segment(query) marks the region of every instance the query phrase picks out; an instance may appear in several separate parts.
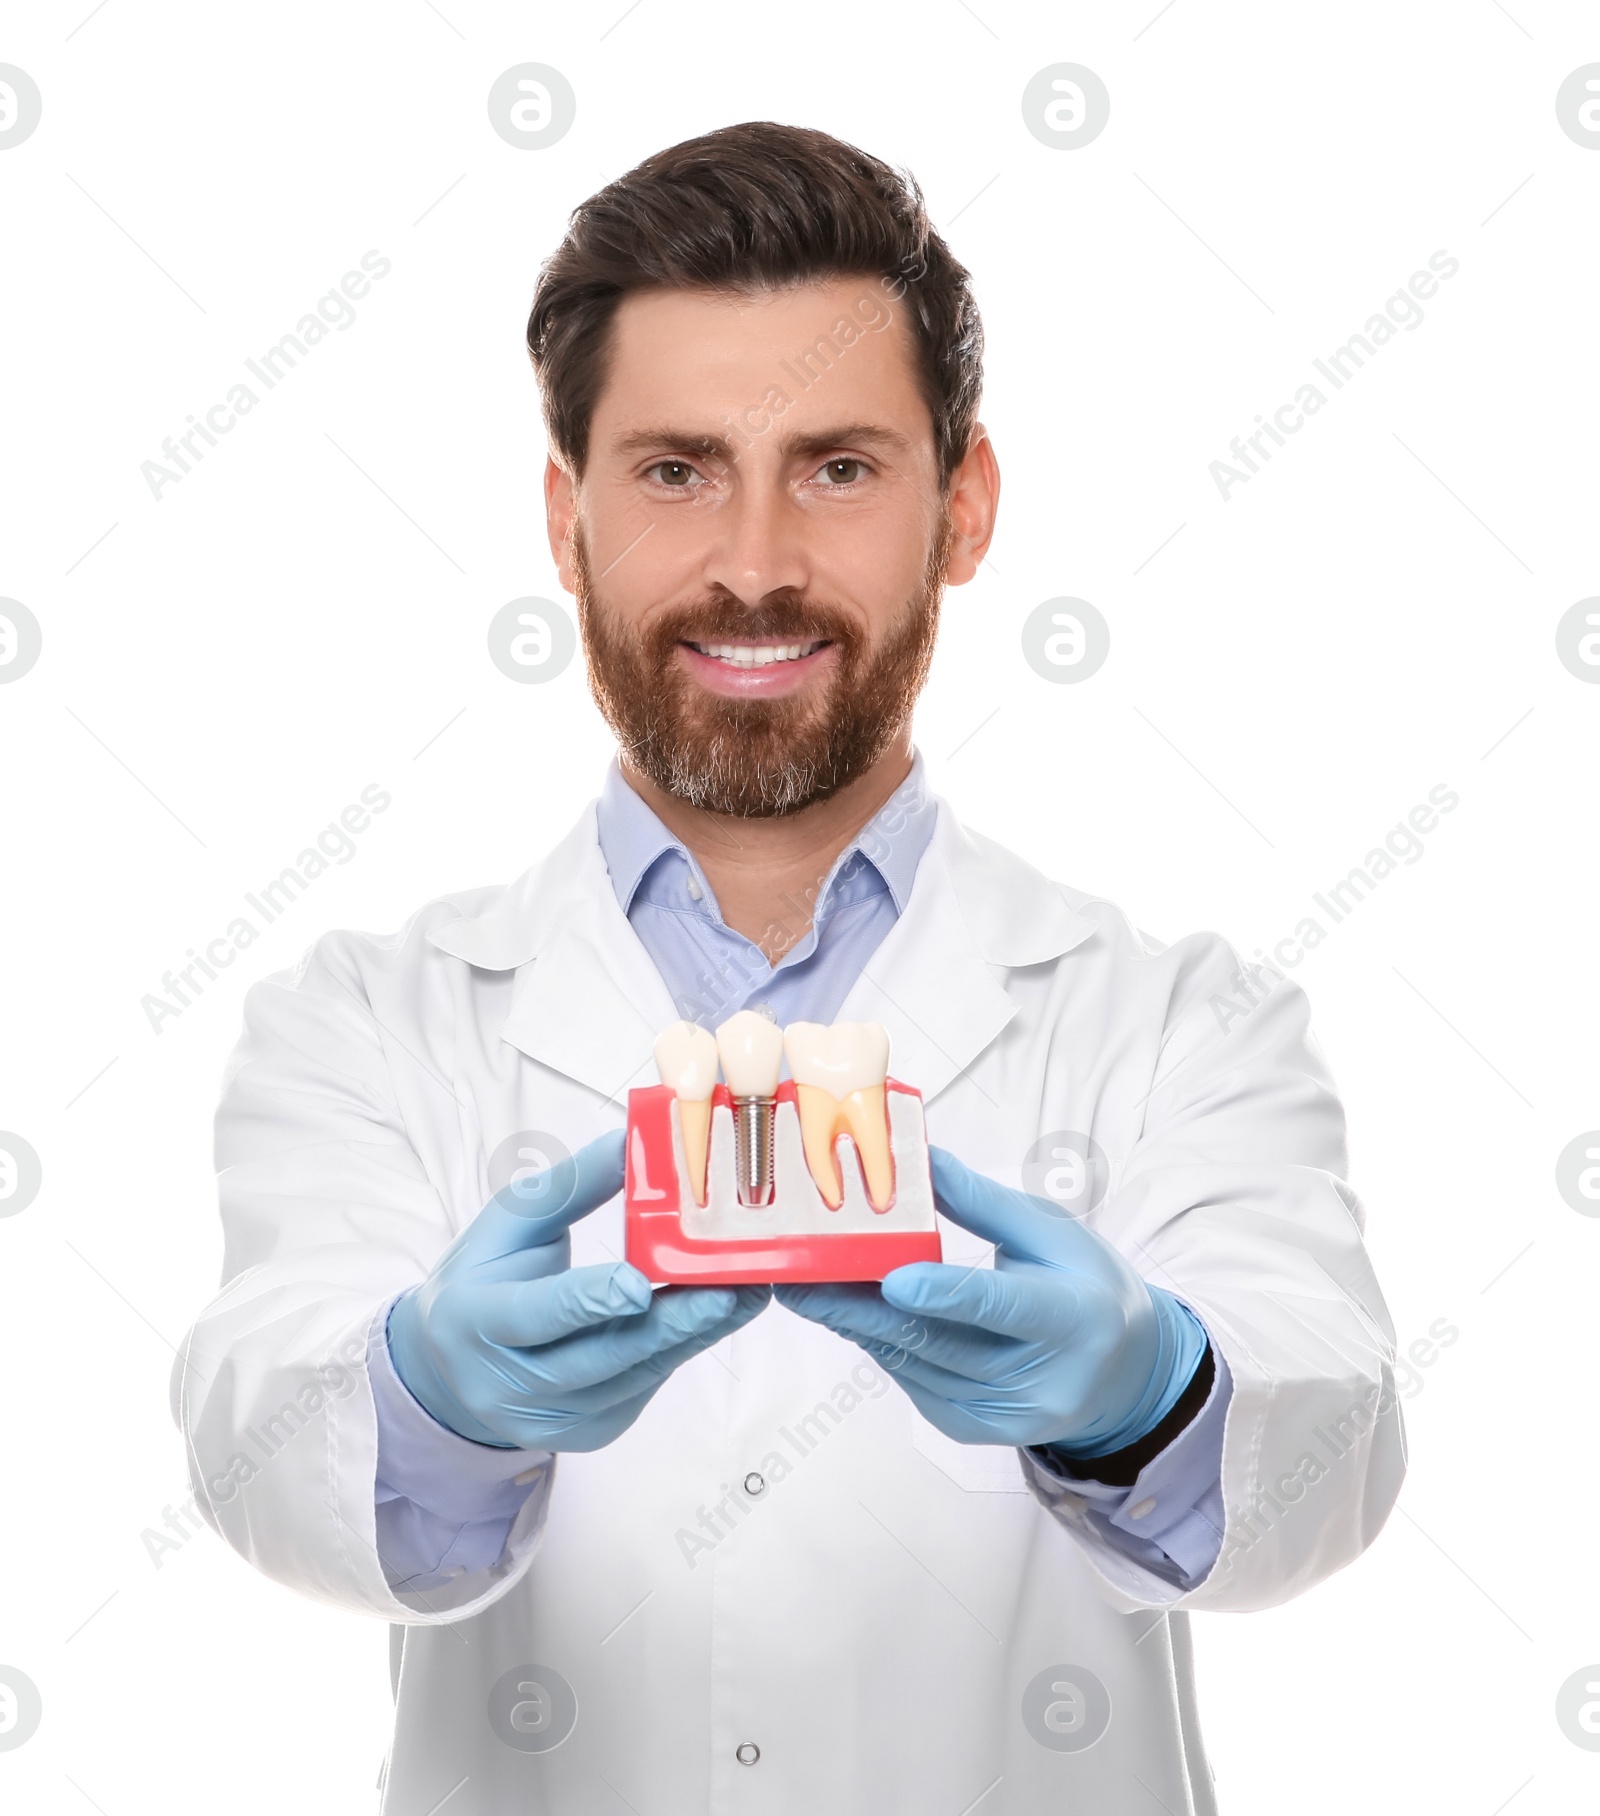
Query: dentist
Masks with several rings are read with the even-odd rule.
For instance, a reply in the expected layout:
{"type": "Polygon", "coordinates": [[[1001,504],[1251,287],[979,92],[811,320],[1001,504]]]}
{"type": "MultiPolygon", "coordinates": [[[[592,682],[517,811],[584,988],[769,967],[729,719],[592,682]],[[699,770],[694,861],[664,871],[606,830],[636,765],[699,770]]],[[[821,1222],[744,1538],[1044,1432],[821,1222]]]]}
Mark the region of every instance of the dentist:
{"type": "Polygon", "coordinates": [[[1276,1605],[1351,1562],[1382,1528],[1405,1469],[1390,1322],[1363,1247],[1339,1104],[1293,982],[1258,978],[1251,1011],[1220,1028],[1209,999],[1235,993],[1240,958],[1213,933],[1160,945],[1112,905],[1055,882],[952,818],[910,742],[945,587],[970,581],[991,540],[1000,476],[978,409],[983,336],[969,282],[904,180],[867,154],[815,131],[748,123],[664,150],[583,203],[541,274],[527,333],[550,440],[545,492],[551,550],[578,610],[591,687],[620,752],[580,823],[514,883],[441,896],[390,938],[335,932],[251,991],[216,1122],[226,1281],[185,1342],[173,1389],[198,1504],[248,1562],[298,1591],[389,1622],[397,1727],[382,1782],[388,1816],[707,1812],[1214,1811],[1197,1714],[1187,1612],[1276,1605]],[[901,1268],[880,1286],[651,1290],[622,1254],[621,1132],[627,1088],[653,1079],[652,1039],[679,1016],[712,1026],[744,1007],[791,1021],[884,1023],[899,1075],[923,1091],[950,1263],[901,1268]],[[330,1370],[355,1368],[355,1391],[329,1393],[330,1370]]]}

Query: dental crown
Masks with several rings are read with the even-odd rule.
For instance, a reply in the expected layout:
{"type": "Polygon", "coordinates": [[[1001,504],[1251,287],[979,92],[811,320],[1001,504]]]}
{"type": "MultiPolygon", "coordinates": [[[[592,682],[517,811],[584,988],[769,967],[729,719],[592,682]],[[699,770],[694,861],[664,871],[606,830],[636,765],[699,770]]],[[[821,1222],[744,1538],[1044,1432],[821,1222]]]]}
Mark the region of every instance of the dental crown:
{"type": "Polygon", "coordinates": [[[716,1033],[716,1046],[729,1089],[735,1097],[766,1097],[776,1093],[783,1054],[783,1034],[774,1022],[751,1010],[742,1010],[721,1024],[716,1033]]]}

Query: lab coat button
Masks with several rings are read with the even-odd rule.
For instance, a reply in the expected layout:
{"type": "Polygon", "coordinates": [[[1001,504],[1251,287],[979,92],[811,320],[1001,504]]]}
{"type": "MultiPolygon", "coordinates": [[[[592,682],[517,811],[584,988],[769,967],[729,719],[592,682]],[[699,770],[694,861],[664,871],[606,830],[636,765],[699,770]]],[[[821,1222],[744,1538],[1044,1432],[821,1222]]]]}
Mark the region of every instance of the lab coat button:
{"type": "Polygon", "coordinates": [[[1141,1520],[1145,1518],[1155,1509],[1156,1501],[1154,1497],[1147,1497],[1128,1510],[1128,1518],[1135,1520],[1141,1520]]]}
{"type": "Polygon", "coordinates": [[[759,1760],[760,1754],[759,1746],[755,1742],[746,1741],[736,1748],[735,1756],[738,1762],[747,1766],[753,1765],[759,1760]]]}
{"type": "Polygon", "coordinates": [[[752,1471],[747,1474],[743,1481],[744,1492],[753,1497],[760,1495],[764,1490],[766,1484],[764,1478],[759,1473],[752,1471]]]}

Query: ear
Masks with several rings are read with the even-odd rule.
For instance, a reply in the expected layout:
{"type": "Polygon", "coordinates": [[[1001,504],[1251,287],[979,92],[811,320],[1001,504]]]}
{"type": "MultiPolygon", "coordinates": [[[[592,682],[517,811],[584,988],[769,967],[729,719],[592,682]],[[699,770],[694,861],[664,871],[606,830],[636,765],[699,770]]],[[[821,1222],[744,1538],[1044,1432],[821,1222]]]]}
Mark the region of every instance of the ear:
{"type": "Polygon", "coordinates": [[[544,493],[550,551],[557,568],[560,585],[570,594],[575,594],[576,588],[571,558],[572,532],[576,521],[577,505],[575,488],[571,475],[552,458],[547,458],[544,479],[544,493]]]}
{"type": "Polygon", "coordinates": [[[982,423],[975,425],[968,451],[950,479],[948,510],[954,536],[944,578],[951,585],[963,585],[973,578],[992,540],[1000,493],[1000,475],[993,447],[982,423]]]}

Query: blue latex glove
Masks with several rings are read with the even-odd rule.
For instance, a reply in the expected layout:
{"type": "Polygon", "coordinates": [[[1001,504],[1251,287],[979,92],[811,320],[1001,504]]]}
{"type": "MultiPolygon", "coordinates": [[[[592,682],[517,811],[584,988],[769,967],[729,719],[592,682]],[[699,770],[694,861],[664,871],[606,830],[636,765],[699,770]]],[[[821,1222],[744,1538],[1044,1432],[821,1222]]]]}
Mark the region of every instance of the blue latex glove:
{"type": "Polygon", "coordinates": [[[553,1167],[526,1177],[496,1195],[442,1255],[427,1278],[395,1301],[387,1323],[388,1347],[400,1381],[435,1419],[467,1439],[504,1448],[586,1451],[603,1447],[623,1432],[677,1367],[758,1315],[770,1298],[770,1288],[668,1288],[654,1294],[646,1276],[626,1262],[571,1269],[569,1225],[618,1194],[624,1182],[624,1134],[619,1130],[589,1144],[553,1167]]]}
{"type": "Polygon", "coordinates": [[[779,1302],[854,1341],[893,1372],[927,1421],[958,1441],[977,1444],[1049,1445],[1069,1456],[1103,1456],[1145,1437],[1168,1414],[1196,1372],[1208,1345],[1204,1326],[1173,1296],[1146,1283],[1113,1246],[1049,1202],[999,1184],[970,1170],[945,1149],[930,1150],[937,1207],[951,1220],[996,1245],[993,1270],[918,1262],[891,1271],[880,1285],[779,1285],[779,1302]]]}

